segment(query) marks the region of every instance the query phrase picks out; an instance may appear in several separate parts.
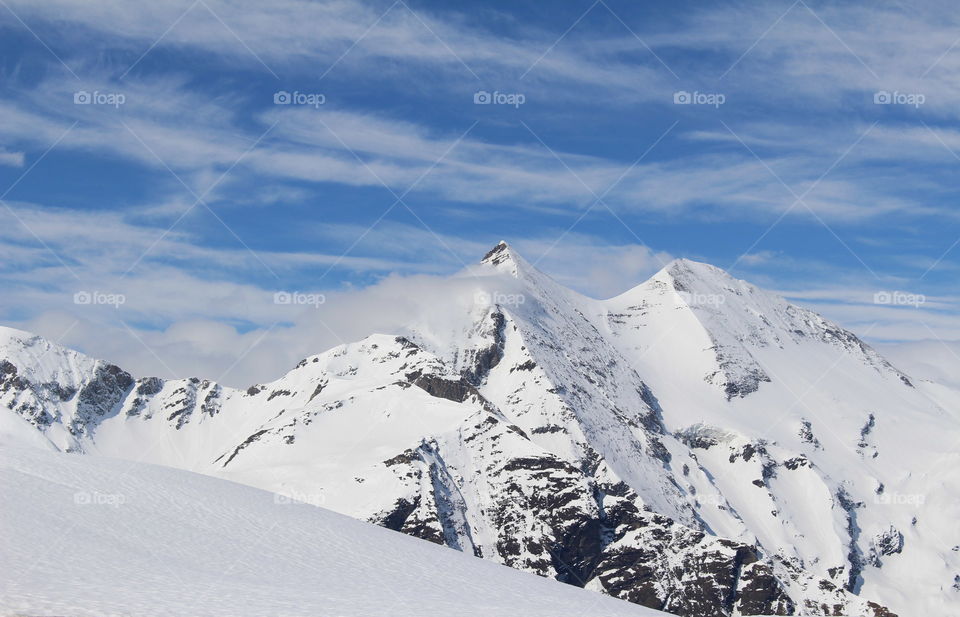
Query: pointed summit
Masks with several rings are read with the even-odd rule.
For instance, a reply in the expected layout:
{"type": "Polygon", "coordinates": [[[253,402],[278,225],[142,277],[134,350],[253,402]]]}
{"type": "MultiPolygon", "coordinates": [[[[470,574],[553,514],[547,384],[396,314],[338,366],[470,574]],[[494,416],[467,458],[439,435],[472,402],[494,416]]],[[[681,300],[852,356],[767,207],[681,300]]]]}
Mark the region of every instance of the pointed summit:
{"type": "Polygon", "coordinates": [[[487,252],[481,261],[479,266],[499,275],[508,275],[522,283],[526,294],[550,299],[554,301],[576,293],[555,281],[548,275],[542,272],[524,258],[513,248],[504,241],[500,242],[487,252]]]}
{"type": "Polygon", "coordinates": [[[500,242],[485,254],[481,261],[482,264],[499,265],[510,258],[510,250],[509,246],[505,241],[501,240],[500,242]]]}
{"type": "Polygon", "coordinates": [[[499,243],[486,253],[480,263],[484,265],[492,266],[502,273],[507,273],[515,277],[528,276],[536,271],[532,266],[504,241],[500,241],[499,243]]]}
{"type": "Polygon", "coordinates": [[[713,265],[684,258],[679,258],[670,262],[652,278],[660,280],[670,279],[677,291],[695,291],[700,290],[704,287],[714,288],[719,287],[724,287],[728,288],[736,284],[745,285],[749,284],[734,277],[724,270],[713,265]]]}
{"type": "Polygon", "coordinates": [[[752,323],[758,320],[755,326],[764,332],[762,315],[773,321],[779,321],[773,317],[788,312],[789,303],[783,298],[773,293],[765,291],[746,281],[739,279],[722,269],[711,264],[680,258],[672,261],[645,283],[628,292],[623,296],[643,295],[653,290],[669,289],[676,293],[679,304],[695,311],[701,320],[708,318],[719,321],[716,327],[731,328],[738,324],[745,327],[744,320],[752,323]]]}

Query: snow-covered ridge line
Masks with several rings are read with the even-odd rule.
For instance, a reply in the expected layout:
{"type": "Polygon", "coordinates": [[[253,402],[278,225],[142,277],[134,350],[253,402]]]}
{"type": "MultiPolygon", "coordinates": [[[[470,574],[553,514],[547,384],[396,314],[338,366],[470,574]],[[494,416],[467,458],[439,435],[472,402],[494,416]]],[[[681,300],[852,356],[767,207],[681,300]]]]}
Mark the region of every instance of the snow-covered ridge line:
{"type": "Polygon", "coordinates": [[[932,397],[855,336],[817,315],[707,265],[679,259],[633,290],[606,301],[590,300],[557,284],[501,242],[487,254],[469,282],[482,291],[466,306],[461,295],[396,334],[377,334],[305,359],[280,379],[236,391],[205,380],[136,379],[120,369],[17,331],[0,329],[0,402],[12,412],[0,417],[0,433],[42,447],[154,462],[223,477],[283,494],[497,562],[666,611],[689,615],[768,614],[911,614],[919,605],[929,615],[947,615],[960,565],[951,546],[958,545],[955,462],[960,398],[946,388],[932,397]]]}

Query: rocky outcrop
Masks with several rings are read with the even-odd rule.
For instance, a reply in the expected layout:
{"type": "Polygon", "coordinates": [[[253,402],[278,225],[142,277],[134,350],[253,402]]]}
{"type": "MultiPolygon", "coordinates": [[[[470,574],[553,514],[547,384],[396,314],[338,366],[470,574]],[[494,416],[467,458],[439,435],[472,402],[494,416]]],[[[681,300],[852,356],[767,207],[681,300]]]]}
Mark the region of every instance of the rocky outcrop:
{"type": "Polygon", "coordinates": [[[120,404],[134,384],[134,380],[132,376],[115,365],[103,363],[98,363],[92,378],[81,387],[77,395],[76,404],[76,413],[68,429],[71,433],[76,436],[95,430],[97,424],[106,416],[117,412],[120,404]]]}
{"type": "Polygon", "coordinates": [[[575,585],[594,589],[653,608],[684,615],[710,617],[726,615],[737,609],[742,614],[790,614],[794,603],[753,546],[711,536],[644,509],[635,492],[615,476],[601,458],[597,460],[592,475],[536,447],[523,432],[493,415],[479,414],[463,424],[454,443],[467,446],[470,460],[478,464],[479,470],[452,467],[444,460],[443,451],[453,445],[443,442],[424,443],[388,459],[383,463],[409,486],[408,494],[370,520],[393,529],[499,561],[503,564],[575,585]],[[483,529],[493,532],[485,545],[481,538],[483,529]],[[498,454],[507,451],[516,453],[506,459],[498,454]]]}
{"type": "Polygon", "coordinates": [[[484,321],[479,324],[477,330],[477,336],[486,343],[475,348],[465,349],[459,353],[458,363],[462,365],[462,372],[465,378],[474,386],[479,386],[491,370],[499,364],[504,355],[505,329],[506,322],[504,314],[499,310],[491,310],[484,321]]]}
{"type": "Polygon", "coordinates": [[[897,528],[891,525],[890,527],[876,535],[871,541],[868,559],[869,563],[876,567],[882,567],[882,557],[901,553],[904,545],[904,536],[897,528]]]}

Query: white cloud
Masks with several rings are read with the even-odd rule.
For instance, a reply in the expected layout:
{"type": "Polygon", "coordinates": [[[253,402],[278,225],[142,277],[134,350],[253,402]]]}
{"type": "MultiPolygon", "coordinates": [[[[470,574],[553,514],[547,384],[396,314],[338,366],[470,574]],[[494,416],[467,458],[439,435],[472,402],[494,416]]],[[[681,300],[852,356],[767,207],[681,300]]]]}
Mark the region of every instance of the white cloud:
{"type": "Polygon", "coordinates": [[[909,286],[877,282],[876,286],[856,285],[797,289],[778,292],[790,299],[835,321],[866,339],[874,341],[914,341],[927,339],[936,336],[946,340],[960,339],[960,321],[956,307],[960,304],[960,298],[952,296],[927,295],[909,286]],[[875,300],[878,294],[905,298],[902,304],[890,303],[875,300]],[[915,298],[915,304],[906,303],[910,300],[915,298]]]}
{"type": "Polygon", "coordinates": [[[916,379],[930,380],[940,384],[948,385],[960,390],[960,340],[948,340],[933,339],[877,345],[878,350],[891,360],[893,364],[916,379]]]}
{"type": "Polygon", "coordinates": [[[745,254],[738,260],[746,266],[753,266],[770,263],[776,260],[779,254],[777,251],[761,251],[745,254]]]}
{"type": "Polygon", "coordinates": [[[613,297],[643,282],[673,259],[669,253],[654,250],[642,244],[610,244],[585,234],[569,233],[554,246],[554,238],[532,238],[520,239],[512,244],[538,268],[562,284],[591,297],[602,299],[613,297]]]}
{"type": "MultiPolygon", "coordinates": [[[[57,148],[118,155],[155,169],[179,192],[179,180],[167,175],[167,166],[199,197],[230,167],[237,164],[208,201],[227,194],[232,177],[254,174],[278,181],[303,181],[370,187],[388,186],[398,195],[416,183],[416,190],[462,203],[502,207],[583,207],[620,180],[604,201],[623,211],[661,212],[672,216],[706,215],[734,219],[762,214],[772,218],[793,203],[794,197],[768,166],[797,194],[829,168],[820,150],[757,160],[737,143],[728,153],[703,152],[668,161],[645,161],[630,169],[630,163],[567,152],[554,153],[542,147],[533,135],[524,134],[535,145],[501,145],[488,143],[472,135],[439,131],[381,115],[340,109],[272,109],[261,116],[258,130],[240,129],[231,117],[236,111],[181,88],[177,79],[131,83],[122,111],[61,104],[73,95],[62,81],[47,82],[28,97],[30,107],[9,101],[0,102],[0,136],[44,149],[63,136],[57,148]],[[136,102],[161,99],[165,102],[141,106],[136,102]],[[273,125],[274,129],[259,143],[255,141],[273,125]]],[[[803,202],[825,220],[859,220],[908,209],[914,214],[937,214],[943,209],[892,195],[885,191],[896,179],[841,177],[835,171],[806,196],[803,202]]],[[[834,135],[827,144],[838,157],[848,145],[834,135]]],[[[808,216],[805,207],[794,207],[791,216],[808,216]]]]}
{"type": "MultiPolygon", "coordinates": [[[[434,13],[402,2],[373,4],[346,0],[320,3],[297,0],[281,0],[266,4],[246,3],[241,7],[227,0],[211,0],[195,5],[188,1],[155,2],[135,10],[120,0],[56,0],[40,4],[23,0],[10,0],[9,5],[25,18],[46,20],[67,41],[90,43],[82,33],[92,31],[110,37],[110,46],[123,48],[137,57],[155,44],[160,49],[176,48],[198,50],[234,66],[238,61],[255,70],[286,76],[290,67],[309,65],[314,74],[324,74],[328,68],[370,82],[394,79],[402,81],[428,65],[432,73],[444,71],[437,84],[475,87],[506,81],[518,83],[525,72],[534,67],[522,83],[530,91],[537,90],[543,82],[574,81],[637,100],[651,98],[651,84],[667,85],[673,78],[645,51],[648,67],[622,63],[615,54],[595,57],[603,48],[569,39],[565,45],[551,48],[558,34],[524,27],[514,39],[497,36],[478,27],[474,20],[453,12],[434,13]]],[[[621,35],[635,49],[641,45],[623,28],[621,35]]],[[[616,25],[616,18],[608,15],[610,23],[616,25]]]]}
{"type": "MultiPolygon", "coordinates": [[[[468,278],[408,274],[439,269],[451,274],[476,261],[500,238],[484,240],[434,235],[426,229],[386,222],[369,230],[354,225],[325,226],[322,231],[329,242],[349,246],[361,233],[367,236],[346,256],[264,252],[258,257],[282,274],[284,281],[265,277],[266,284],[250,283],[250,271],[263,267],[242,248],[205,248],[189,233],[172,230],[145,255],[164,229],[126,222],[110,213],[71,212],[14,203],[18,216],[47,246],[25,241],[23,231],[11,217],[0,228],[0,247],[8,257],[0,278],[11,292],[0,297],[0,312],[7,315],[34,315],[13,324],[113,361],[140,374],[219,376],[235,386],[270,379],[302,357],[377,331],[394,332],[423,318],[453,293],[472,299],[476,282],[468,278]],[[378,274],[382,279],[365,288],[342,288],[321,276],[330,267],[378,274]],[[273,293],[279,289],[324,294],[327,301],[317,308],[276,304],[273,293]],[[75,305],[74,294],[80,292],[122,295],[121,305],[75,305]],[[68,264],[77,277],[68,275],[58,261],[68,264]],[[143,259],[128,275],[124,273],[142,255],[143,259]]],[[[557,231],[555,236],[516,239],[515,245],[557,280],[593,296],[609,296],[640,283],[670,257],[639,245],[609,246],[590,236],[574,233],[563,236],[557,231]]]]}
{"type": "Polygon", "coordinates": [[[25,156],[24,152],[17,152],[9,151],[1,147],[0,148],[0,165],[18,168],[24,166],[25,156]]]}
{"type": "Polygon", "coordinates": [[[945,117],[960,118],[956,101],[960,96],[960,55],[949,53],[956,40],[957,19],[950,2],[934,1],[904,6],[899,3],[878,4],[848,3],[835,4],[801,3],[792,5],[766,4],[716,5],[704,10],[691,12],[684,27],[649,35],[648,42],[655,46],[675,45],[729,56],[729,60],[710,67],[713,80],[730,70],[716,86],[736,91],[751,100],[774,98],[791,108],[813,105],[833,109],[872,106],[873,93],[879,90],[926,94],[923,111],[945,117]]]}

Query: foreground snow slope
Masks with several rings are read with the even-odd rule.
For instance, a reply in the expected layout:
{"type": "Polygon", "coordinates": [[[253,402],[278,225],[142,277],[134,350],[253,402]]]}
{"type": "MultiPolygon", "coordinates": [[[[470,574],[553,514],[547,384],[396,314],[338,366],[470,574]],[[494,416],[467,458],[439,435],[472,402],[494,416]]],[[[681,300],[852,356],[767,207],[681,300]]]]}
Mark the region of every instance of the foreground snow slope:
{"type": "Polygon", "coordinates": [[[663,613],[510,569],[313,506],[279,499],[268,492],[188,472],[139,463],[0,446],[0,489],[5,501],[0,513],[0,615],[141,616],[269,616],[420,617],[427,615],[528,617],[653,616],[663,613]]]}

